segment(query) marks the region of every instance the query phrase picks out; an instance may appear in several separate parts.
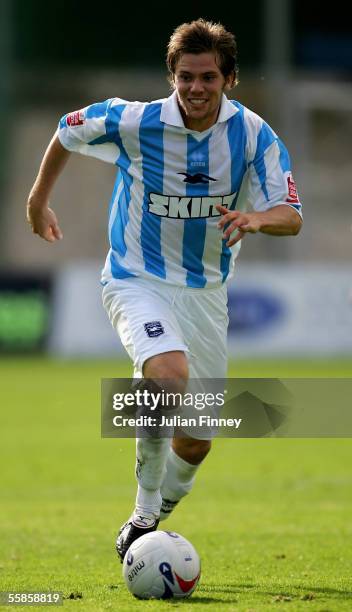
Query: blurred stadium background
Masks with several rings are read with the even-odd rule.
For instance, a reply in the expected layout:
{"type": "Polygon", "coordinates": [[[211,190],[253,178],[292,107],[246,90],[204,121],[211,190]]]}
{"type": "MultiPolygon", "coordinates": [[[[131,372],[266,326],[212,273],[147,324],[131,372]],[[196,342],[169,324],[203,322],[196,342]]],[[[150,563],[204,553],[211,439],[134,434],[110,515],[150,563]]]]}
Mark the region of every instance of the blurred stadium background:
{"type": "Polygon", "coordinates": [[[25,221],[24,206],[43,153],[62,114],[111,96],[147,100],[169,95],[164,62],[165,47],[170,34],[179,23],[202,16],[223,23],[236,34],[239,48],[240,83],[231,95],[265,117],[288,146],[293,162],[294,174],[304,206],[305,227],[297,238],[248,237],[241,250],[237,275],[230,288],[230,353],[239,357],[352,357],[351,207],[352,75],[352,33],[341,2],[334,2],[334,11],[324,11],[318,1],[306,3],[295,0],[259,0],[254,3],[223,3],[220,9],[208,0],[179,2],[171,8],[154,3],[131,9],[127,3],[109,3],[102,13],[78,1],[0,0],[1,135],[0,200],[0,354],[44,353],[59,356],[109,357],[118,355],[121,348],[110,327],[100,302],[99,270],[107,254],[107,208],[114,180],[115,167],[87,158],[73,157],[51,200],[64,233],[64,241],[53,246],[33,237],[25,221]]]}

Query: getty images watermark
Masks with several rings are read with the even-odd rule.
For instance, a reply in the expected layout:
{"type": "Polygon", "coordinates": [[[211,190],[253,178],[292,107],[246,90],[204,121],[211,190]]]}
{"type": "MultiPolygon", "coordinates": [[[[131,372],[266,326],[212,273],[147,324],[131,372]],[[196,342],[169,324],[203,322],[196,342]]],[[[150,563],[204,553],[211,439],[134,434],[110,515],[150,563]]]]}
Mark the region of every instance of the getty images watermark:
{"type": "Polygon", "coordinates": [[[168,391],[162,387],[158,390],[147,387],[148,383],[143,383],[141,388],[137,386],[133,392],[117,392],[112,395],[112,410],[119,412],[111,419],[114,427],[204,427],[222,427],[222,426],[239,428],[243,418],[223,418],[209,414],[206,410],[211,409],[215,415],[225,406],[227,390],[216,392],[197,392],[185,391],[184,393],[168,391]],[[120,414],[126,409],[134,408],[137,414],[133,417],[120,414]],[[185,417],[185,408],[189,415],[185,417]],[[190,412],[194,412],[194,416],[190,416],[190,412]]]}
{"type": "MultiPolygon", "coordinates": [[[[217,435],[228,437],[247,437],[267,435],[273,431],[273,425],[266,412],[265,423],[261,412],[264,405],[261,399],[254,394],[258,391],[249,392],[247,380],[244,389],[240,381],[220,379],[190,379],[185,389],[180,390],[177,381],[169,380],[155,380],[103,379],[102,384],[102,437],[182,437],[187,436],[208,439],[217,435]],[[253,417],[256,422],[256,433],[253,429],[253,417]]],[[[276,381],[270,384],[272,394],[275,386],[277,400],[279,390],[286,400],[289,394],[283,392],[283,386],[276,381]]]]}
{"type": "Polygon", "coordinates": [[[102,437],[181,437],[188,436],[206,440],[211,436],[252,438],[263,437],[352,437],[352,379],[191,379],[182,391],[177,388],[177,381],[163,380],[102,379],[101,427],[102,437]]]}

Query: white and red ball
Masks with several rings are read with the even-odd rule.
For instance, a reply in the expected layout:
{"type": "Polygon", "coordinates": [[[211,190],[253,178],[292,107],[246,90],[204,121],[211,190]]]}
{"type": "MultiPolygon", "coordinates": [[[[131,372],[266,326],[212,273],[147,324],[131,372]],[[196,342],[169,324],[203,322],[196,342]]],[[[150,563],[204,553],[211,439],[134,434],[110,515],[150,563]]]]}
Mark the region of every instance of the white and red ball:
{"type": "Polygon", "coordinates": [[[130,547],[125,556],[123,564],[123,575],[128,590],[136,597],[143,599],[153,599],[186,598],[192,594],[198,584],[201,570],[199,557],[193,545],[181,535],[170,531],[155,531],[138,538],[130,547]]]}

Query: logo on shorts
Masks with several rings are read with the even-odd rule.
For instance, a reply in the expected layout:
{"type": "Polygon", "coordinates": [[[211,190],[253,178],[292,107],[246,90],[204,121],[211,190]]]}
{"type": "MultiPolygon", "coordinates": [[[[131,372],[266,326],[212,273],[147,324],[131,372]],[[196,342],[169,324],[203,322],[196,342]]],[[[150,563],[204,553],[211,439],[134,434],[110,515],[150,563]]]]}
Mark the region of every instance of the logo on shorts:
{"type": "Polygon", "coordinates": [[[159,321],[153,321],[144,324],[144,328],[146,332],[149,337],[156,337],[164,333],[164,329],[162,325],[159,321]]]}

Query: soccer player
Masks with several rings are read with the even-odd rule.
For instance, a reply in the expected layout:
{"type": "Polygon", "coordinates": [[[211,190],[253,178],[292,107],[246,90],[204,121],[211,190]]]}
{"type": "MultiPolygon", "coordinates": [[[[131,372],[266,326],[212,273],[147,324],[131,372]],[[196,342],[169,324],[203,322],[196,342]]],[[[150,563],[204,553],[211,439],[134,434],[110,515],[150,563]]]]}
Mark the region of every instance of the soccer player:
{"type": "MultiPolygon", "coordinates": [[[[168,98],[147,103],[133,102],[113,98],[65,115],[47,149],[28,200],[28,220],[34,232],[51,243],[61,239],[62,233],[49,202],[51,191],[72,151],[92,156],[117,165],[117,176],[110,204],[109,232],[110,246],[102,276],[104,306],[134,365],[135,375],[151,381],[162,379],[172,380],[176,390],[185,390],[189,378],[225,378],[227,369],[226,340],[228,318],[226,283],[232,274],[241,239],[247,234],[261,232],[272,235],[297,235],[301,226],[301,207],[292,177],[287,150],[272,129],[255,113],[225,95],[237,82],[237,50],[234,36],[221,25],[200,19],[180,25],[173,33],[168,44],[167,63],[173,93],[168,98]]],[[[191,490],[197,470],[211,448],[210,439],[201,433],[199,437],[167,438],[138,438],[136,445],[136,474],[138,485],[134,511],[120,530],[116,545],[121,560],[132,542],[143,534],[156,529],[159,521],[167,517],[181,498],[191,490]]]]}

